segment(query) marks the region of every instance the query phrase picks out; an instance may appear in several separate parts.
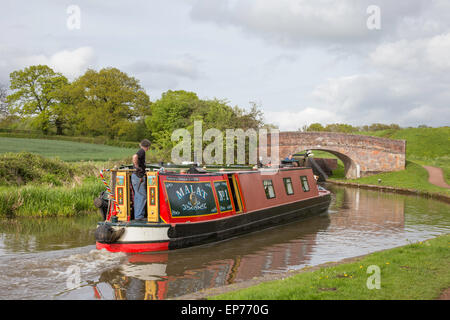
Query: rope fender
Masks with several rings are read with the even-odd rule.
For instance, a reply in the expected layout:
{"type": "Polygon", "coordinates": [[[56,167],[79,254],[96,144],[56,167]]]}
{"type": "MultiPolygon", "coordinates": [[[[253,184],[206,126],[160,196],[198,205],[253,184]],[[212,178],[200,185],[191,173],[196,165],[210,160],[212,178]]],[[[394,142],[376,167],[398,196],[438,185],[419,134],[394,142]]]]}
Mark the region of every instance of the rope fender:
{"type": "MultiPolygon", "coordinates": [[[[115,216],[121,213],[117,202],[114,196],[114,194],[106,181],[106,180],[104,177],[103,172],[108,172],[112,170],[110,169],[101,169],[99,174],[101,179],[103,183],[106,187],[106,189],[109,194],[109,198],[113,200],[113,204],[114,206],[113,211],[111,214],[115,216]]],[[[109,220],[111,215],[109,213],[108,216],[106,220],[109,220]]]]}

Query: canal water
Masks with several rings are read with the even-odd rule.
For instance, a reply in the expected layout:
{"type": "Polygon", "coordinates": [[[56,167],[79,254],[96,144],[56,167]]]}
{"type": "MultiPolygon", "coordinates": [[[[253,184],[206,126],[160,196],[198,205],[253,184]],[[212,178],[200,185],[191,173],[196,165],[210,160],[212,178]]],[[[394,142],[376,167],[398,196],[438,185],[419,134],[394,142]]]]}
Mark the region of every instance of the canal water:
{"type": "Polygon", "coordinates": [[[441,234],[450,233],[450,206],[446,203],[414,196],[409,196],[330,185],[326,185],[333,193],[331,205],[327,213],[316,217],[214,244],[165,253],[139,254],[112,253],[96,250],[94,238],[95,223],[101,215],[78,218],[54,219],[26,219],[0,220],[0,299],[165,299],[179,296],[208,288],[240,282],[271,273],[278,273],[373,252],[431,238],[441,234]]]}

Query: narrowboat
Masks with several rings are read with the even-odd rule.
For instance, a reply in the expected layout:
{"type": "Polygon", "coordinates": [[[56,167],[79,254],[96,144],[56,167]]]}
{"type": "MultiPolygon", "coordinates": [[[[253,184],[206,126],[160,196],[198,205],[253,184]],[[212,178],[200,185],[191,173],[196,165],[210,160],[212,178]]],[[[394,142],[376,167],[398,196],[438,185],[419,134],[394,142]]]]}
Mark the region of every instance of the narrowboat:
{"type": "Polygon", "coordinates": [[[179,249],[223,240],[298,220],[322,213],[327,211],[331,200],[330,192],[318,185],[312,169],[308,167],[251,168],[225,168],[213,170],[192,166],[188,169],[178,167],[147,165],[146,174],[147,209],[146,220],[134,220],[133,209],[133,189],[131,183],[131,175],[134,171],[131,166],[124,166],[111,170],[111,189],[101,174],[107,190],[93,202],[99,208],[104,220],[98,223],[95,235],[97,249],[105,249],[112,252],[128,252],[133,253],[179,249]]]}

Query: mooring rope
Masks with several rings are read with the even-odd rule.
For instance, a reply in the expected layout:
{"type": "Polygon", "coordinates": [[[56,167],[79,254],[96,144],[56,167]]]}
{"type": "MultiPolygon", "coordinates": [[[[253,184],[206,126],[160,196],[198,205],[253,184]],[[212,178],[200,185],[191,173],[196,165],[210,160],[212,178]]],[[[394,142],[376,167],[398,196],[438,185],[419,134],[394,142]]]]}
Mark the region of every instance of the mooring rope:
{"type": "MultiPolygon", "coordinates": [[[[112,170],[109,169],[104,169],[100,170],[100,177],[103,183],[106,187],[107,191],[109,194],[110,199],[114,200],[113,201],[114,207],[114,211],[119,213],[120,215],[120,209],[116,200],[114,196],[114,194],[106,181],[106,180],[104,177],[103,172],[106,171],[108,172],[112,170]]],[[[108,221],[108,216],[107,219],[108,221]]]]}

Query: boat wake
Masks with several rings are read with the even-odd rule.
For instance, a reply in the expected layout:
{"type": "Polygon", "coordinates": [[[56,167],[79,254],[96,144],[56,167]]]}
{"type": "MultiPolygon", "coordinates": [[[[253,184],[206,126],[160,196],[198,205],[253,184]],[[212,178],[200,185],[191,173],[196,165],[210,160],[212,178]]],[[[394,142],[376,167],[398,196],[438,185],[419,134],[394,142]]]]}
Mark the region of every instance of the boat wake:
{"type": "Polygon", "coordinates": [[[87,285],[91,282],[97,280],[100,274],[104,271],[121,265],[126,258],[126,254],[122,253],[114,253],[103,250],[98,250],[93,246],[86,246],[77,248],[62,250],[23,254],[0,256],[0,286],[4,289],[0,293],[0,299],[58,299],[59,296],[68,292],[87,285]]]}

